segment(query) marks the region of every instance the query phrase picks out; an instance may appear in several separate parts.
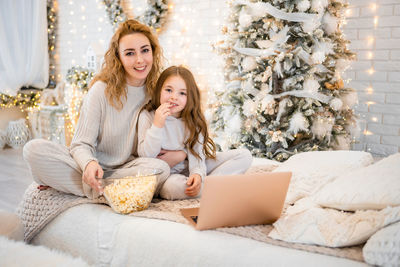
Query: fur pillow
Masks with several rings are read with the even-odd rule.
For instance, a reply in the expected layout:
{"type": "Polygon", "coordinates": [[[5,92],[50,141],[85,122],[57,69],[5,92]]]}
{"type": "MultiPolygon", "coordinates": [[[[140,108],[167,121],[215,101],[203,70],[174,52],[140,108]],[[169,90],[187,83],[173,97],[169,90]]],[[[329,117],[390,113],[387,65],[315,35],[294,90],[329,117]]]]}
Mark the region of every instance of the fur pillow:
{"type": "Polygon", "coordinates": [[[373,162],[373,158],[370,153],[355,151],[315,151],[311,152],[306,152],[297,154],[293,156],[274,170],[274,172],[284,172],[291,171],[293,175],[291,181],[286,198],[286,202],[291,204],[301,198],[309,196],[318,191],[321,187],[335,178],[345,173],[368,165],[373,162]]]}
{"type": "Polygon", "coordinates": [[[400,222],[393,224],[388,226],[382,229],[377,232],[368,240],[366,244],[363,248],[363,255],[366,262],[373,265],[386,266],[400,266],[400,222]]]}
{"type": "Polygon", "coordinates": [[[344,174],[322,188],[314,197],[314,201],[321,206],[351,211],[366,209],[381,209],[390,206],[395,206],[400,205],[400,153],[397,153],[381,160],[376,163],[369,166],[352,171],[344,174]]]}

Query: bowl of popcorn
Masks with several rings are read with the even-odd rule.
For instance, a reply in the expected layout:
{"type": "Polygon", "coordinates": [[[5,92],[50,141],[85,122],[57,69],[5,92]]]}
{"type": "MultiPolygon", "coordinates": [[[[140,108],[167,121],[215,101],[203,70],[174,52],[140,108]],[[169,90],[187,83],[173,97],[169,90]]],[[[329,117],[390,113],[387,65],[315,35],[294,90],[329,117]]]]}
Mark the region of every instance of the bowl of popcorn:
{"type": "Polygon", "coordinates": [[[157,176],[162,173],[162,170],[151,168],[146,168],[138,167],[136,171],[128,176],[117,178],[105,178],[100,180],[103,190],[103,195],[112,209],[116,212],[121,214],[125,214],[146,209],[149,205],[153,197],[157,184],[157,176]]]}

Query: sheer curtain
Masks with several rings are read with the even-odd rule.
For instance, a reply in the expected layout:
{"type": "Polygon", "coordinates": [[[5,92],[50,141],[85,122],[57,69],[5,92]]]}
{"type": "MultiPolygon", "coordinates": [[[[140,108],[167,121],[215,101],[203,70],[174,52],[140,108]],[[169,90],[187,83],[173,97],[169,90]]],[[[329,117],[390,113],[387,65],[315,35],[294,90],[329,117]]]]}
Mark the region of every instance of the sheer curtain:
{"type": "Polygon", "coordinates": [[[47,26],[47,11],[46,0],[0,0],[0,93],[15,96],[22,86],[31,86],[41,88],[46,87],[48,83],[49,69],[47,26]]]}

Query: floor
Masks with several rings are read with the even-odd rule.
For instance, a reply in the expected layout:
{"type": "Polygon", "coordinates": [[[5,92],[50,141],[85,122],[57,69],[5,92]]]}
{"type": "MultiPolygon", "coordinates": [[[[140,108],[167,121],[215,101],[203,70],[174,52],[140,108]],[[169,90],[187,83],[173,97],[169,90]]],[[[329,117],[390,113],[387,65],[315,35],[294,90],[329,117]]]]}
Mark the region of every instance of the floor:
{"type": "Polygon", "coordinates": [[[32,180],[28,167],[27,163],[23,160],[22,153],[22,148],[20,149],[5,148],[0,151],[0,210],[4,210],[10,212],[15,212],[16,209],[19,203],[22,199],[23,194],[27,187],[31,184],[32,180]]]}

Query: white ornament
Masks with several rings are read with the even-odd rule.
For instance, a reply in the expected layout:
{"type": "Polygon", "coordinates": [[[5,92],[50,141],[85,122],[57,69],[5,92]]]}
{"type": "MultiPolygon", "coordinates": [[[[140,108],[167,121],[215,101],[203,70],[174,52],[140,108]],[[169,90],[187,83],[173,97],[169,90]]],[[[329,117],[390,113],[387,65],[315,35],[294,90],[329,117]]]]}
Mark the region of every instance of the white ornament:
{"type": "Polygon", "coordinates": [[[315,79],[311,78],[307,78],[303,83],[303,89],[306,91],[310,93],[316,93],[320,87],[320,84],[315,79]]]}
{"type": "Polygon", "coordinates": [[[357,92],[353,91],[354,92],[350,92],[342,96],[341,99],[343,103],[343,105],[342,109],[347,109],[351,108],[356,104],[358,103],[358,97],[357,92]]]}
{"type": "Polygon", "coordinates": [[[242,28],[246,28],[250,26],[252,24],[253,20],[251,16],[247,12],[243,11],[240,13],[239,20],[239,24],[242,28]]]}
{"type": "Polygon", "coordinates": [[[308,21],[307,21],[303,23],[302,24],[302,28],[304,32],[311,34],[316,29],[320,26],[320,22],[318,21],[310,20],[308,21]]]}
{"type": "Polygon", "coordinates": [[[335,33],[338,28],[338,19],[330,14],[329,12],[326,12],[322,19],[322,24],[323,28],[328,35],[335,33]]]}
{"type": "Polygon", "coordinates": [[[337,111],[341,109],[343,105],[343,103],[341,99],[337,98],[333,98],[330,102],[330,106],[333,110],[337,111]]]}
{"type": "Polygon", "coordinates": [[[265,17],[266,13],[264,6],[264,3],[260,2],[258,2],[253,4],[251,10],[251,14],[254,20],[258,20],[264,17],[265,17]]]}
{"type": "Polygon", "coordinates": [[[292,132],[292,133],[296,134],[300,131],[308,131],[309,124],[308,121],[301,112],[295,112],[297,113],[293,114],[292,118],[290,119],[288,132],[292,132]]]}
{"type": "Polygon", "coordinates": [[[328,138],[328,142],[330,142],[331,134],[335,119],[331,118],[327,118],[319,116],[317,116],[314,120],[311,127],[311,130],[314,136],[320,140],[323,140],[325,137],[328,138]]]}
{"type": "Polygon", "coordinates": [[[241,65],[243,69],[244,72],[249,72],[255,69],[258,65],[255,58],[250,56],[246,56],[242,61],[241,65]]]}
{"type": "Polygon", "coordinates": [[[21,119],[14,121],[10,121],[7,127],[6,133],[7,137],[7,144],[13,148],[19,148],[24,146],[26,142],[30,139],[30,133],[29,129],[26,124],[25,119],[21,119]]]}
{"type": "Polygon", "coordinates": [[[296,6],[299,12],[303,12],[307,11],[310,7],[310,2],[307,0],[300,0],[297,4],[296,6]]]}
{"type": "Polygon", "coordinates": [[[272,95],[268,94],[266,94],[264,98],[261,101],[261,108],[264,112],[265,114],[272,115],[275,113],[275,101],[272,95]]]}
{"type": "Polygon", "coordinates": [[[234,116],[230,118],[228,126],[225,129],[225,131],[231,135],[236,134],[240,134],[241,128],[242,123],[241,118],[239,114],[235,114],[234,116]]]}
{"type": "Polygon", "coordinates": [[[258,91],[254,86],[253,80],[251,79],[247,79],[249,80],[244,81],[242,87],[243,85],[243,90],[247,93],[252,95],[255,96],[259,93],[259,89],[258,91]]]}
{"type": "Polygon", "coordinates": [[[322,13],[328,5],[328,0],[312,0],[311,5],[311,10],[319,13],[322,13]]]}
{"type": "Polygon", "coordinates": [[[324,62],[326,58],[325,53],[321,51],[315,51],[317,52],[313,52],[311,56],[311,59],[314,64],[320,64],[324,62]]]}
{"type": "Polygon", "coordinates": [[[249,99],[243,103],[243,114],[247,117],[249,117],[255,114],[257,109],[256,104],[253,100],[249,99]]]}
{"type": "Polygon", "coordinates": [[[7,142],[6,132],[2,130],[0,130],[0,149],[3,149],[7,142]]]}

